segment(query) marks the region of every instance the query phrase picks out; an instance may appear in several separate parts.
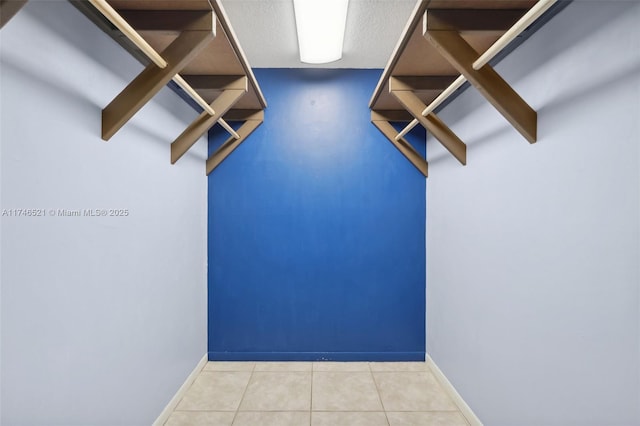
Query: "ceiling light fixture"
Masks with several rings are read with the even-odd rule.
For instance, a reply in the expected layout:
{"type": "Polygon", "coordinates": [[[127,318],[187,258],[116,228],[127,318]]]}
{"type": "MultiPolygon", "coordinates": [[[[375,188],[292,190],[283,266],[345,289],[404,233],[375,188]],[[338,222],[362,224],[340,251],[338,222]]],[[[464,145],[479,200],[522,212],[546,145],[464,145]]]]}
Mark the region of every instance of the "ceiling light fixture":
{"type": "Polygon", "coordinates": [[[294,8],[300,56],[301,63],[320,64],[336,61],[342,58],[342,52],[346,23],[346,19],[349,0],[294,0],[294,8]]]}

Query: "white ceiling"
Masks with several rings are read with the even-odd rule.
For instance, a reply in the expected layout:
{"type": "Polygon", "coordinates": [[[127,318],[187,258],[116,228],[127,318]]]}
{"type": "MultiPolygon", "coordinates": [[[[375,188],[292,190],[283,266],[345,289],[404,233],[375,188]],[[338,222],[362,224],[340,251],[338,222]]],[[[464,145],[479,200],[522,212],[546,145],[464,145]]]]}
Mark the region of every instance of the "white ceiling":
{"type": "Polygon", "coordinates": [[[407,22],[416,2],[415,0],[350,0],[349,4],[342,59],[332,63],[320,65],[310,65],[299,62],[298,50],[294,15],[293,0],[221,0],[232,26],[251,66],[257,68],[384,68],[407,22]]]}

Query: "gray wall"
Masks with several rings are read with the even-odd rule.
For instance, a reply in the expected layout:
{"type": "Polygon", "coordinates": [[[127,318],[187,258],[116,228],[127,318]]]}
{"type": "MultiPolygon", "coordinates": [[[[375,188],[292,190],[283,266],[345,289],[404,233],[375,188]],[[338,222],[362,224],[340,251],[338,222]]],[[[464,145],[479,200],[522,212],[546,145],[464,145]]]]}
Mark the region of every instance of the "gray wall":
{"type": "Polygon", "coordinates": [[[497,70],[539,114],[539,141],[531,146],[472,88],[443,110],[441,117],[468,145],[468,166],[462,167],[430,137],[428,148],[430,175],[427,186],[427,351],[486,425],[640,425],[639,281],[640,169],[640,3],[636,1],[576,1],[569,6],[497,66],[497,70]]]}
{"type": "Polygon", "coordinates": [[[174,167],[169,164],[169,144],[198,114],[166,88],[109,142],[100,140],[101,108],[109,103],[143,67],[66,1],[32,1],[1,30],[1,209],[46,209],[46,217],[2,217],[1,302],[2,342],[2,425],[144,425],[153,421],[206,352],[206,211],[205,140],[200,143],[174,167]],[[49,209],[128,209],[128,217],[51,217],[49,209]]]}

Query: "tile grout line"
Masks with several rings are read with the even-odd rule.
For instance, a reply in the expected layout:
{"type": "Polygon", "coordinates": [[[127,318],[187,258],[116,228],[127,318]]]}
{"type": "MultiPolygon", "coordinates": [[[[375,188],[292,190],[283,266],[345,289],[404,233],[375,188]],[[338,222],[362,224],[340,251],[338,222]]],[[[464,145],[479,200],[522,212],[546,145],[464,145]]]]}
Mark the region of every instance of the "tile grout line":
{"type": "Polygon", "coordinates": [[[231,423],[231,426],[234,424],[243,401],[247,391],[252,379],[255,369],[257,363],[254,363],[254,364],[251,370],[251,375],[250,373],[249,379],[246,385],[241,398],[235,411],[234,416],[231,423]]]}
{"type": "Polygon", "coordinates": [[[389,421],[386,409],[383,402],[377,382],[376,382],[373,370],[371,368],[371,363],[368,363],[369,371],[370,373],[375,386],[378,397],[384,413],[387,424],[388,425],[390,425],[390,421],[389,421]]]}

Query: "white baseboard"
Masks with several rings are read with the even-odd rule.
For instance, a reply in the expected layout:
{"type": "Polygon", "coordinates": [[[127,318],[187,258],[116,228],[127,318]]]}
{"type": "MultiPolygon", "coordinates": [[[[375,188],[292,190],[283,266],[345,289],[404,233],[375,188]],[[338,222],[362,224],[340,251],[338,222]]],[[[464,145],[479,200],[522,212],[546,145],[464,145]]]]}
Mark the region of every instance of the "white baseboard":
{"type": "Polygon", "coordinates": [[[453,400],[471,426],[483,426],[483,424],[463,399],[454,387],[435,363],[431,357],[427,354],[426,359],[426,363],[432,371],[438,381],[453,400]]]}
{"type": "Polygon", "coordinates": [[[189,388],[193,383],[208,361],[208,355],[206,352],[202,359],[201,359],[171,400],[169,402],[155,421],[154,420],[153,426],[162,426],[168,419],[189,388]]]}

